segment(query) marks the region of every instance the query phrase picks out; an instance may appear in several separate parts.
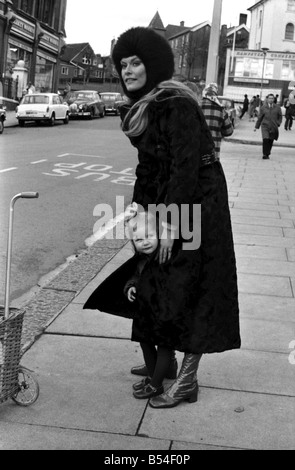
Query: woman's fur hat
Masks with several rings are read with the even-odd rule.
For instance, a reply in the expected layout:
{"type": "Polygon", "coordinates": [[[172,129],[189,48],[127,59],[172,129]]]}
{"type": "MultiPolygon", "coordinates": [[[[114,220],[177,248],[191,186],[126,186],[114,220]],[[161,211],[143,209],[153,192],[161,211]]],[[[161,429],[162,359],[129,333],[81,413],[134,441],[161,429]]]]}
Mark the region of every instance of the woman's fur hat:
{"type": "Polygon", "coordinates": [[[113,49],[112,54],[113,61],[120,78],[122,86],[126,95],[130,98],[137,99],[152,90],[159,82],[171,79],[174,71],[174,56],[168,41],[164,37],[157,33],[153,29],[142,27],[136,27],[128,30],[119,37],[113,49]],[[121,76],[121,59],[137,55],[145,65],[147,76],[147,84],[138,92],[129,93],[126,89],[121,76]]]}

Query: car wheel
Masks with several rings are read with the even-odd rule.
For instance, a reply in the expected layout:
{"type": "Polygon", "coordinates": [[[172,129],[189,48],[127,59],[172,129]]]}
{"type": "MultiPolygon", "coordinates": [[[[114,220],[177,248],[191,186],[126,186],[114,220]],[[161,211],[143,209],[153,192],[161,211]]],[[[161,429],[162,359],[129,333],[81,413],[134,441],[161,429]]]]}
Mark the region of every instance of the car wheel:
{"type": "Polygon", "coordinates": [[[68,124],[69,122],[69,114],[67,113],[65,118],[63,122],[65,123],[63,124],[68,124]]]}
{"type": "Polygon", "coordinates": [[[93,108],[91,108],[90,113],[89,119],[91,120],[95,117],[95,113],[93,108]]]}
{"type": "Polygon", "coordinates": [[[49,125],[52,126],[56,125],[55,124],[55,114],[53,113],[49,121],[49,125]]]}
{"type": "Polygon", "coordinates": [[[25,121],[19,121],[19,125],[20,127],[24,127],[25,123],[25,121]]]}
{"type": "Polygon", "coordinates": [[[0,121],[0,133],[1,135],[4,131],[4,123],[1,119],[0,121]]]}
{"type": "Polygon", "coordinates": [[[100,116],[101,118],[105,117],[106,111],[105,113],[105,109],[104,108],[101,114],[100,112],[100,116]]]}

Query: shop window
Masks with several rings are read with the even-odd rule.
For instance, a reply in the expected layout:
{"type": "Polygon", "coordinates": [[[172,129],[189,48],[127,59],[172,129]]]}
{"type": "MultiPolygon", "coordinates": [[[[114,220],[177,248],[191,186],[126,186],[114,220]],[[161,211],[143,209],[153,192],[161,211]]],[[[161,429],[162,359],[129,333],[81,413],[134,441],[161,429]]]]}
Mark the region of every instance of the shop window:
{"type": "Polygon", "coordinates": [[[292,81],[295,80],[295,61],[283,61],[283,63],[281,75],[281,79],[284,80],[292,81]]]}
{"type": "Polygon", "coordinates": [[[285,33],[285,40],[289,40],[293,41],[294,39],[294,24],[290,23],[289,22],[286,26],[285,33]]]}

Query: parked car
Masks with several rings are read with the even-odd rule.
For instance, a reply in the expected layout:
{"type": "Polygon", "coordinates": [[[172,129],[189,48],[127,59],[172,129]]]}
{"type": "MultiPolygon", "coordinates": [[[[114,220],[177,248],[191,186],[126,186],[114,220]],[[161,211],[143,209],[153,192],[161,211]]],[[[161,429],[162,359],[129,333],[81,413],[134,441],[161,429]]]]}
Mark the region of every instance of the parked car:
{"type": "Polygon", "coordinates": [[[237,118],[237,111],[235,106],[235,102],[233,99],[223,96],[218,96],[218,99],[221,104],[227,112],[231,120],[233,127],[235,127],[237,118]]]}
{"type": "Polygon", "coordinates": [[[91,90],[83,90],[79,91],[75,91],[69,102],[70,114],[70,118],[77,117],[87,117],[91,119],[95,117],[99,117],[103,118],[106,112],[105,105],[101,99],[97,91],[91,90]]]}
{"type": "Polygon", "coordinates": [[[105,105],[105,109],[106,113],[109,113],[113,114],[118,115],[120,114],[119,105],[124,101],[123,97],[120,93],[112,92],[103,92],[99,94],[101,98],[105,105]]]}
{"type": "Polygon", "coordinates": [[[4,123],[6,119],[6,109],[4,106],[3,108],[1,104],[0,105],[0,133],[1,135],[4,131],[4,123]]]}
{"type": "Polygon", "coordinates": [[[16,109],[16,116],[21,127],[23,127],[26,122],[33,121],[37,123],[42,121],[46,121],[52,126],[54,125],[56,120],[61,120],[67,125],[69,121],[69,107],[57,93],[35,93],[25,95],[16,109]]]}

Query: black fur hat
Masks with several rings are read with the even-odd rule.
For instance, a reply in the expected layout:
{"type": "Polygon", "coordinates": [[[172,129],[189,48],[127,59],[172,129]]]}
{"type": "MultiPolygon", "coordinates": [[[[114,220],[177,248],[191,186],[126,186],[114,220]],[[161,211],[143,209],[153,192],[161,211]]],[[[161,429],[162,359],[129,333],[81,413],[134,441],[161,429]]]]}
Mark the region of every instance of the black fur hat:
{"type": "Polygon", "coordinates": [[[156,85],[162,81],[171,79],[174,71],[174,56],[168,41],[164,37],[157,33],[153,29],[142,27],[136,27],[128,30],[119,37],[113,49],[112,54],[113,61],[120,78],[122,86],[126,95],[130,98],[137,99],[152,90],[156,85]],[[137,92],[128,92],[122,80],[121,73],[121,59],[137,55],[145,65],[147,76],[147,83],[142,89],[137,92]]]}

